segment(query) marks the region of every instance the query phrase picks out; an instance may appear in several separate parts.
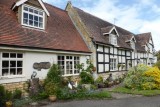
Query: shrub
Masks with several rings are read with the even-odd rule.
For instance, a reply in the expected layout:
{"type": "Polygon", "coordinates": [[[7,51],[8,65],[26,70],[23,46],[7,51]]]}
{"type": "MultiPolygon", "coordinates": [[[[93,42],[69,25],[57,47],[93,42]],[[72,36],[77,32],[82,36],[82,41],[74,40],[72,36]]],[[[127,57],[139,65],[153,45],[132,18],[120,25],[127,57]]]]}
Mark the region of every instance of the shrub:
{"type": "Polygon", "coordinates": [[[157,66],[160,70],[160,61],[159,61],[155,63],[154,66],[155,68],[157,66]]]}
{"type": "Polygon", "coordinates": [[[4,107],[3,106],[5,102],[5,90],[4,86],[0,85],[0,107],[4,107]]]}
{"type": "Polygon", "coordinates": [[[11,91],[6,90],[5,95],[6,102],[7,101],[11,101],[13,97],[13,95],[11,91]]]}
{"type": "Polygon", "coordinates": [[[135,89],[142,89],[142,84],[146,82],[152,78],[148,78],[142,74],[150,68],[151,67],[149,67],[145,65],[141,64],[135,67],[132,67],[128,72],[125,79],[124,80],[124,85],[128,88],[133,89],[137,88],[135,89]]]}
{"type": "Polygon", "coordinates": [[[20,99],[22,94],[22,91],[17,89],[14,91],[13,92],[13,99],[20,99]]]}
{"type": "Polygon", "coordinates": [[[84,71],[80,73],[81,81],[82,84],[93,84],[94,82],[94,80],[91,74],[87,72],[84,72],[84,71]]]}
{"type": "Polygon", "coordinates": [[[61,72],[58,65],[54,64],[53,64],[49,70],[49,71],[45,80],[45,83],[50,82],[56,83],[57,84],[61,84],[61,80],[62,80],[61,76],[61,72]]]}
{"type": "Polygon", "coordinates": [[[96,80],[95,82],[98,83],[103,83],[103,77],[101,76],[99,76],[96,80]]]}
{"type": "Polygon", "coordinates": [[[51,82],[46,83],[45,86],[45,92],[49,95],[57,95],[58,87],[58,85],[51,81],[51,82]]]}
{"type": "Polygon", "coordinates": [[[151,78],[151,80],[147,83],[143,84],[145,90],[146,89],[160,89],[160,71],[158,67],[153,67],[151,68],[144,73],[144,77],[145,76],[149,78],[151,78]]]}

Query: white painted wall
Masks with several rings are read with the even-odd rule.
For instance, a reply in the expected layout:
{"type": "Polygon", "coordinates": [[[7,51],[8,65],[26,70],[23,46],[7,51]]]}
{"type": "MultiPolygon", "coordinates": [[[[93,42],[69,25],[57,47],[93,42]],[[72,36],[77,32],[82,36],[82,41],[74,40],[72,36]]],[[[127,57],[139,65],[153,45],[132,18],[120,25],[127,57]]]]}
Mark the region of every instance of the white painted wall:
{"type": "MultiPolygon", "coordinates": [[[[39,77],[41,79],[45,79],[46,76],[49,69],[43,69],[40,71],[34,69],[33,66],[33,65],[36,61],[37,63],[42,62],[50,62],[51,64],[55,63],[56,65],[57,61],[57,55],[59,55],[58,53],[51,53],[35,52],[27,52],[29,51],[25,52],[23,51],[24,54],[23,55],[24,60],[23,61],[23,75],[19,76],[13,76],[15,77],[8,76],[8,78],[4,78],[1,76],[0,77],[0,84],[5,83],[17,82],[26,81],[28,79],[30,79],[33,72],[34,71],[38,72],[37,73],[37,76],[35,77],[39,77]]],[[[86,65],[87,57],[89,55],[75,55],[74,53],[66,54],[62,53],[64,54],[59,54],[62,55],[72,55],[79,56],[80,58],[80,63],[84,63],[85,67],[88,65],[86,65]]],[[[0,50],[0,53],[4,51],[0,50]]],[[[1,75],[1,69],[0,70],[0,75],[1,75]]],[[[8,51],[11,52],[13,51],[8,51]]],[[[14,52],[16,52],[15,50],[14,52]]]]}

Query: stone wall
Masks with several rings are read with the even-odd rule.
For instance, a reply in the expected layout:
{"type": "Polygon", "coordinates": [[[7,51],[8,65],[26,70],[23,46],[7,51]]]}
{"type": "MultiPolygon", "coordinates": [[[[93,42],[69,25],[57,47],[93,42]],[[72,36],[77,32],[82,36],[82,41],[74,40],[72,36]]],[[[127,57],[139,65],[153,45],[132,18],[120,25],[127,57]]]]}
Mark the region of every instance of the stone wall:
{"type": "Polygon", "coordinates": [[[76,10],[73,8],[71,3],[69,1],[66,7],[66,10],[68,13],[73,23],[77,29],[79,33],[80,33],[86,44],[91,51],[92,52],[91,59],[91,60],[96,67],[96,49],[92,41],[92,39],[89,32],[88,33],[87,29],[85,25],[81,20],[81,19],[78,14],[76,10]]]}
{"type": "Polygon", "coordinates": [[[12,91],[12,92],[17,89],[22,91],[22,94],[23,96],[27,93],[26,90],[28,88],[28,84],[25,82],[18,82],[14,83],[10,83],[2,84],[4,86],[5,90],[12,91]]]}
{"type": "Polygon", "coordinates": [[[112,74],[113,81],[114,80],[118,78],[121,77],[125,74],[128,72],[127,71],[123,71],[119,72],[110,72],[106,73],[98,74],[98,76],[102,76],[105,81],[109,76],[109,74],[112,74]]]}

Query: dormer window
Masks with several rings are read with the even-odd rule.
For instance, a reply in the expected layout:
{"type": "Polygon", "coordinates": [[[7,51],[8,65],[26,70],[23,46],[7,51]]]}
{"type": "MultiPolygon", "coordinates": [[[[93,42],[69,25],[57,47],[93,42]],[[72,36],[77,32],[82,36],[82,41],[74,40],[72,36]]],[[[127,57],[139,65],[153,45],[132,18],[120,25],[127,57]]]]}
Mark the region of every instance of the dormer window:
{"type": "Polygon", "coordinates": [[[110,34],[109,39],[111,44],[116,45],[117,45],[117,36],[112,34],[110,34]]]}
{"type": "Polygon", "coordinates": [[[44,22],[45,14],[43,10],[37,8],[27,5],[23,5],[22,8],[22,25],[26,26],[40,29],[44,29],[44,24],[45,26],[44,22]]]}
{"type": "MultiPolygon", "coordinates": [[[[101,32],[103,35],[104,36],[109,36],[109,43],[113,45],[117,45],[117,37],[119,37],[119,35],[117,31],[115,26],[110,26],[102,28],[101,27],[101,32]]],[[[108,39],[108,38],[107,37],[107,39],[108,39]]]]}
{"type": "Polygon", "coordinates": [[[130,43],[132,49],[135,49],[135,44],[132,40],[130,43]]]}

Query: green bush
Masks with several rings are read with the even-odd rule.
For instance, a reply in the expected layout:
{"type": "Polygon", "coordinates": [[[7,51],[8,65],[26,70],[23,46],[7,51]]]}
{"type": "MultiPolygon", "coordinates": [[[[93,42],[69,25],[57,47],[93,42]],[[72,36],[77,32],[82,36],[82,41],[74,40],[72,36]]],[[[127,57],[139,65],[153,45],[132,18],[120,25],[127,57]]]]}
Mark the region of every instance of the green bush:
{"type": "Polygon", "coordinates": [[[152,78],[148,78],[142,74],[149,69],[149,67],[145,65],[140,64],[140,65],[137,66],[130,69],[129,70],[127,74],[125,79],[124,80],[124,85],[128,88],[133,89],[137,88],[135,89],[142,89],[142,83],[143,85],[146,81],[150,81],[148,80],[152,78]]]}
{"type": "Polygon", "coordinates": [[[160,70],[160,61],[156,62],[153,66],[157,66],[160,70]]]}
{"type": "Polygon", "coordinates": [[[6,90],[5,95],[6,102],[7,101],[11,101],[13,97],[13,95],[11,91],[6,90]]]}
{"type": "Polygon", "coordinates": [[[61,72],[58,65],[54,64],[53,64],[49,70],[49,71],[45,80],[44,85],[45,92],[49,95],[56,95],[57,93],[57,89],[58,91],[62,83],[62,81],[61,72]]]}
{"type": "Polygon", "coordinates": [[[0,85],[0,107],[4,107],[3,106],[5,103],[5,90],[4,86],[0,85]]]}
{"type": "Polygon", "coordinates": [[[22,95],[22,91],[17,89],[13,91],[13,99],[20,99],[22,95]]]}
{"type": "Polygon", "coordinates": [[[96,80],[95,82],[98,83],[103,83],[103,77],[101,76],[99,76],[96,80]]]}
{"type": "Polygon", "coordinates": [[[82,71],[80,74],[81,80],[81,84],[93,84],[94,82],[94,80],[91,74],[87,72],[82,71]]]}
{"type": "Polygon", "coordinates": [[[37,94],[39,95],[33,96],[32,95],[32,100],[37,101],[42,100],[48,98],[48,94],[44,91],[39,93],[37,94]]]}
{"type": "Polygon", "coordinates": [[[57,64],[53,64],[49,70],[49,71],[45,80],[45,83],[50,82],[52,82],[56,84],[61,84],[62,79],[61,76],[61,72],[58,65],[57,64]]]}
{"type": "Polygon", "coordinates": [[[53,82],[47,82],[45,85],[45,92],[49,95],[57,95],[57,90],[58,92],[59,86],[58,88],[59,85],[53,82]]]}

